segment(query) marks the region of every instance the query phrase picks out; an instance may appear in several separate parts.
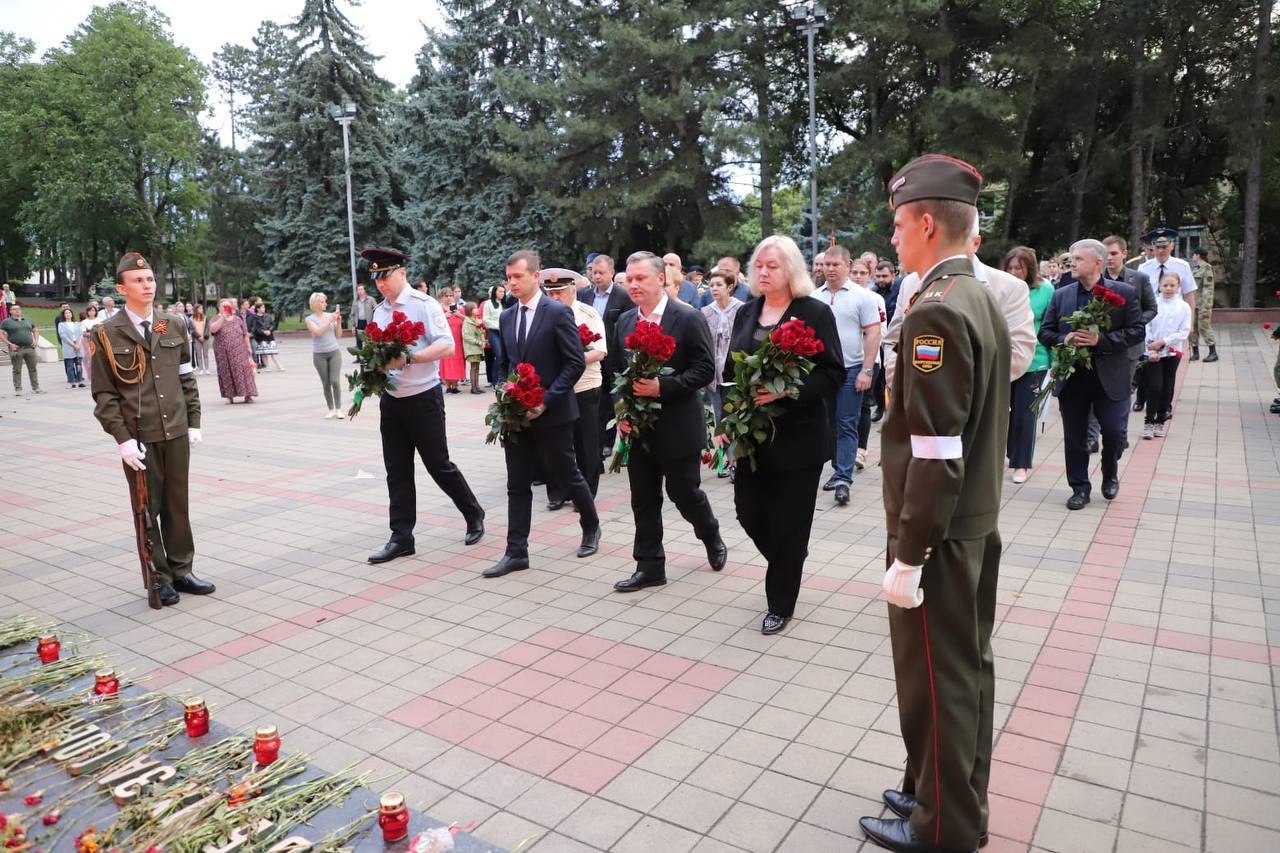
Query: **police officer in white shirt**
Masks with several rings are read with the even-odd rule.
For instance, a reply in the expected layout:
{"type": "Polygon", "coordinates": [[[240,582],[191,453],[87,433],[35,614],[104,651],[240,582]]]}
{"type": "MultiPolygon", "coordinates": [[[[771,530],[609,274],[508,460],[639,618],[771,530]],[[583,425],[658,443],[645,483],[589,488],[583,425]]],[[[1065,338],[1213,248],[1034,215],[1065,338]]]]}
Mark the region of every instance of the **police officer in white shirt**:
{"type": "Polygon", "coordinates": [[[380,429],[390,504],[391,538],[385,546],[367,559],[374,564],[415,553],[414,535],[417,513],[414,454],[418,453],[433,480],[452,500],[465,519],[467,526],[464,544],[473,545],[483,537],[485,514],[459,469],[450,461],[446,439],[444,399],[440,383],[438,360],[453,353],[453,337],[438,301],[408,285],[405,263],[410,257],[400,252],[383,248],[368,248],[361,251],[383,300],[374,312],[373,322],[383,329],[392,322],[394,312],[402,312],[411,322],[423,322],[426,334],[410,348],[408,359],[390,370],[395,385],[380,396],[380,429]]]}

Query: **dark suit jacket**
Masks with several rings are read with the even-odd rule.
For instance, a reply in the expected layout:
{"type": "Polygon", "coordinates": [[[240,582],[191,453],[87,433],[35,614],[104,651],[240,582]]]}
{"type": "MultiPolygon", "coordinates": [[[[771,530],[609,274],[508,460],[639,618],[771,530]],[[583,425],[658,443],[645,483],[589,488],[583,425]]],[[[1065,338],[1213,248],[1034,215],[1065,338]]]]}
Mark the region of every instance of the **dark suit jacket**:
{"type": "Polygon", "coordinates": [[[519,318],[520,304],[504,309],[499,318],[499,331],[502,337],[502,363],[497,375],[505,377],[513,373],[518,363],[527,362],[533,364],[545,392],[543,414],[532,421],[531,427],[540,429],[572,423],[578,419],[579,412],[573,387],[584,371],[585,363],[581,342],[572,310],[543,293],[522,349],[517,347],[517,323],[519,318]]]}
{"type": "MultiPolygon", "coordinates": [[[[625,360],[620,343],[615,336],[616,325],[619,317],[629,309],[636,307],[623,286],[615,284],[611,293],[602,318],[605,326],[605,339],[608,349],[603,365],[608,372],[615,375],[625,367],[625,360]]],[[[593,306],[595,289],[593,285],[588,285],[578,289],[578,301],[593,306]]],[[[611,393],[612,388],[605,388],[605,393],[611,393]]]]}
{"type": "MultiPolygon", "coordinates": [[[[674,459],[699,453],[705,448],[707,433],[703,404],[698,392],[710,382],[714,375],[714,347],[709,329],[701,311],[669,298],[660,325],[662,331],[676,339],[676,348],[666,365],[673,373],[659,377],[661,410],[651,434],[642,435],[646,448],[655,456],[662,459],[674,459]]],[[[624,341],[636,327],[639,317],[639,309],[633,307],[619,318],[615,334],[619,353],[625,349],[624,341]]]]}
{"type": "MultiPolygon", "coordinates": [[[[824,351],[813,357],[815,367],[800,386],[798,399],[782,399],[775,404],[782,412],[776,419],[777,432],[772,442],[757,449],[756,462],[758,470],[778,470],[821,465],[833,458],[835,446],[832,417],[827,402],[834,406],[834,399],[846,376],[840,339],[834,316],[829,307],[821,300],[805,297],[794,300],[783,316],[782,322],[797,318],[815,330],[816,337],[824,343],[824,351]]],[[[733,352],[755,353],[760,346],[752,339],[764,305],[764,297],[755,297],[746,302],[736,314],[723,379],[732,384],[734,376],[733,352]]]]}
{"type": "MultiPolygon", "coordinates": [[[[1129,396],[1136,357],[1135,344],[1141,344],[1145,338],[1145,325],[1141,319],[1141,307],[1137,291],[1130,284],[1104,279],[1101,283],[1126,299],[1123,306],[1111,309],[1112,328],[1102,332],[1093,354],[1093,369],[1107,396],[1113,400],[1125,399],[1129,396]]],[[[1093,297],[1076,282],[1056,289],[1043,316],[1038,338],[1048,348],[1060,345],[1071,330],[1067,319],[1093,297]]]]}

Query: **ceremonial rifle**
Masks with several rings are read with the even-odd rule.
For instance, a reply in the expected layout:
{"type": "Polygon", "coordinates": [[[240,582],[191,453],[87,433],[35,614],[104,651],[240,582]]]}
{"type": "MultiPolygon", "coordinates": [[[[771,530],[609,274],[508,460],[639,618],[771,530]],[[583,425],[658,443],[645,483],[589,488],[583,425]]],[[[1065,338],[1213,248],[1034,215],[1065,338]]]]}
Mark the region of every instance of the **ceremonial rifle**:
{"type": "MultiPolygon", "coordinates": [[[[151,517],[147,509],[148,495],[146,471],[130,469],[135,479],[135,497],[133,511],[136,543],[148,604],[151,609],[161,609],[160,592],[160,584],[153,560],[153,529],[151,517]]],[[[136,424],[136,428],[140,435],[140,425],[136,424]]]]}

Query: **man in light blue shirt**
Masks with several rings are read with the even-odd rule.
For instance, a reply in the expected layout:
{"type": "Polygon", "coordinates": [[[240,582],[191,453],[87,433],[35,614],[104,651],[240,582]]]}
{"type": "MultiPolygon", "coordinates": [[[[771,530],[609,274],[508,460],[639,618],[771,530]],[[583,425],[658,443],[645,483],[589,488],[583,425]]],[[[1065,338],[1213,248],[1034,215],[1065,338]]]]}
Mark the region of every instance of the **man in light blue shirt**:
{"type": "Polygon", "coordinates": [[[473,545],[483,537],[485,514],[459,469],[450,461],[446,439],[444,398],[440,384],[438,360],[453,354],[454,340],[438,301],[409,286],[404,264],[410,257],[393,249],[369,248],[362,251],[362,257],[369,262],[370,273],[384,299],[374,312],[373,320],[381,329],[391,324],[395,312],[401,312],[412,322],[422,322],[426,333],[410,347],[408,357],[386,365],[393,385],[380,398],[380,430],[389,496],[391,538],[383,548],[369,557],[369,563],[380,563],[415,553],[414,532],[417,511],[414,454],[419,455],[433,480],[450,497],[467,522],[464,544],[473,545]]]}

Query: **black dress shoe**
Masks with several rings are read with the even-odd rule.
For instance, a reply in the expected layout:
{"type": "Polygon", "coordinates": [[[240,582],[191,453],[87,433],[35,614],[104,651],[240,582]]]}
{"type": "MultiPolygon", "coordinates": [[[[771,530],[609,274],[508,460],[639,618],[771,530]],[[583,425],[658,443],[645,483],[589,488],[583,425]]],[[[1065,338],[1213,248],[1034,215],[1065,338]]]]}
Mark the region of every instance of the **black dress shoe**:
{"type": "Polygon", "coordinates": [[[822,489],[824,491],[831,491],[835,490],[839,482],[838,480],[833,477],[823,484],[822,489]]]}
{"type": "Polygon", "coordinates": [[[397,542],[396,540],[391,540],[381,549],[368,557],[368,562],[372,564],[377,564],[386,562],[401,556],[413,555],[415,552],[414,544],[410,543],[397,542]]]}
{"type": "Polygon", "coordinates": [[[948,853],[947,849],[928,844],[915,837],[909,819],[884,819],[869,817],[862,817],[859,822],[860,826],[869,839],[883,848],[904,853],[948,853]]]}
{"type": "Polygon", "coordinates": [[[627,592],[636,591],[647,587],[664,585],[668,582],[665,576],[650,576],[641,571],[637,571],[627,579],[619,581],[614,584],[614,590],[621,592],[627,592]]]}
{"type": "Polygon", "coordinates": [[[726,546],[721,537],[717,536],[715,540],[711,543],[707,544],[706,548],[709,564],[713,571],[721,571],[727,563],[728,551],[726,546]]]}
{"type": "Polygon", "coordinates": [[[1090,501],[1090,495],[1084,492],[1074,492],[1071,497],[1067,500],[1066,505],[1069,510],[1079,510],[1084,508],[1090,501]]]}
{"type": "Polygon", "coordinates": [[[208,595],[216,591],[216,587],[213,583],[201,580],[192,574],[175,577],[172,586],[178,592],[196,595],[208,595]]]}
{"type": "Polygon", "coordinates": [[[1103,479],[1101,491],[1103,496],[1106,500],[1112,500],[1117,496],[1119,489],[1119,483],[1118,478],[1114,478],[1103,479]]]}
{"type": "MultiPolygon", "coordinates": [[[[888,789],[883,792],[882,796],[883,800],[890,810],[899,817],[908,821],[918,802],[915,797],[893,789],[888,789]]],[[[985,847],[989,841],[989,834],[985,831],[980,833],[978,843],[979,847],[985,847]]]]}
{"type": "Polygon", "coordinates": [[[180,596],[173,586],[167,583],[162,583],[159,588],[159,595],[160,603],[164,606],[169,606],[176,605],[180,600],[180,596]]]}
{"type": "Polygon", "coordinates": [[[468,546],[475,544],[483,538],[485,531],[485,513],[482,511],[479,515],[467,522],[467,527],[464,539],[464,544],[468,546]]]}
{"type": "Polygon", "coordinates": [[[783,630],[789,621],[789,617],[771,613],[767,613],[762,622],[761,633],[765,635],[775,634],[783,630]]]}
{"type": "MultiPolygon", "coordinates": [[[[1092,454],[1100,452],[1100,446],[1098,440],[1093,440],[1089,442],[1089,453],[1092,454]]],[[[1140,410],[1139,408],[1134,411],[1140,410]]]]}
{"type": "Polygon", "coordinates": [[[611,446],[607,446],[602,449],[601,454],[602,460],[610,458],[613,454],[613,450],[611,446]]]}
{"type": "Polygon", "coordinates": [[[1132,411],[1137,412],[1142,411],[1145,405],[1144,401],[1135,400],[1132,406],[1132,411]]]}
{"type": "Polygon", "coordinates": [[[490,578],[498,578],[515,571],[524,570],[529,568],[529,561],[527,557],[515,557],[508,555],[504,555],[498,563],[486,569],[482,573],[483,577],[490,578]]]}
{"type": "Polygon", "coordinates": [[[601,537],[601,529],[598,524],[594,530],[584,534],[581,544],[576,555],[579,558],[585,558],[593,555],[597,553],[601,537]]]}
{"type": "Polygon", "coordinates": [[[555,511],[561,509],[568,501],[565,499],[548,499],[546,508],[550,511],[555,511]]]}
{"type": "Polygon", "coordinates": [[[835,499],[836,503],[842,506],[847,505],[850,499],[850,494],[849,485],[841,484],[835,488],[835,499]]]}

